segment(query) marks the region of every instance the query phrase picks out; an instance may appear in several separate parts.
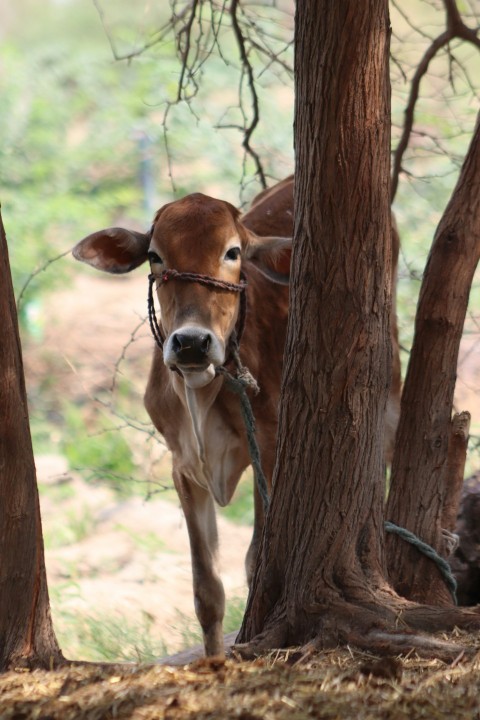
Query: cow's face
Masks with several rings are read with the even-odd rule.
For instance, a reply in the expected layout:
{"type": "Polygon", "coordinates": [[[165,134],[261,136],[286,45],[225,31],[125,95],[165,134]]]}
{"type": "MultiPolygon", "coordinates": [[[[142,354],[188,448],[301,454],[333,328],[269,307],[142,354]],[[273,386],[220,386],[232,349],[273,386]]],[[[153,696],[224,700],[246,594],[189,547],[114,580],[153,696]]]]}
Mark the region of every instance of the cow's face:
{"type": "Polygon", "coordinates": [[[238,220],[238,211],[228,203],[198,194],[194,194],[164,207],[156,215],[148,253],[152,274],[160,280],[157,289],[162,325],[165,333],[164,362],[169,368],[178,367],[190,387],[197,387],[207,384],[215,376],[215,368],[224,363],[229,339],[235,327],[239,310],[239,293],[176,279],[161,282],[162,274],[169,268],[181,273],[194,273],[232,283],[239,283],[242,259],[247,249],[247,235],[238,220]]]}
{"type": "Polygon", "coordinates": [[[113,273],[126,273],[149,259],[152,274],[159,279],[157,290],[162,326],[165,335],[164,360],[167,367],[180,369],[187,385],[196,388],[209,384],[215,375],[215,368],[225,363],[229,340],[237,321],[240,303],[239,293],[172,278],[165,282],[161,282],[162,274],[168,269],[183,273],[195,273],[231,283],[239,283],[242,261],[249,259],[255,262],[259,270],[276,282],[288,282],[288,278],[279,276],[262,263],[264,257],[291,246],[290,238],[258,237],[243,227],[237,210],[229,203],[199,194],[194,194],[164,206],[156,215],[151,232],[146,234],[115,228],[99,231],[85,238],[72,250],[75,257],[99,269],[113,273]]]}

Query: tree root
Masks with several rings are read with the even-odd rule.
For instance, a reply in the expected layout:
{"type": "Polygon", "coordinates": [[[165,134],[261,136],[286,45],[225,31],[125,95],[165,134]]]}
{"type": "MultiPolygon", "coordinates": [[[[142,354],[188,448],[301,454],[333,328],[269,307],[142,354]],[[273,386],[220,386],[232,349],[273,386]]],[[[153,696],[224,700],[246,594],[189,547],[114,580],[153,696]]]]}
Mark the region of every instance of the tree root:
{"type": "Polygon", "coordinates": [[[474,608],[444,607],[435,607],[424,605],[413,604],[401,611],[402,618],[410,628],[427,632],[450,631],[456,628],[469,631],[480,630],[480,605],[474,608]]]}
{"type": "Polygon", "coordinates": [[[276,649],[284,649],[290,646],[301,647],[300,652],[306,656],[312,653],[347,645],[379,655],[404,655],[413,652],[424,658],[437,658],[447,662],[452,661],[462,653],[469,657],[479,650],[419,632],[451,631],[456,628],[471,631],[480,629],[480,608],[442,608],[420,605],[389,595],[380,599],[385,602],[354,604],[340,599],[326,606],[309,606],[308,613],[298,612],[295,616],[304,618],[308,614],[308,622],[290,629],[285,621],[285,614],[276,612],[260,634],[240,644],[233,646],[233,651],[246,660],[276,649]]]}
{"type": "Polygon", "coordinates": [[[453,661],[461,654],[467,656],[474,656],[477,650],[437,638],[414,634],[390,633],[378,631],[370,633],[364,636],[351,634],[349,644],[362,650],[366,650],[377,655],[386,656],[407,655],[414,652],[421,658],[435,658],[447,662],[453,661]]]}

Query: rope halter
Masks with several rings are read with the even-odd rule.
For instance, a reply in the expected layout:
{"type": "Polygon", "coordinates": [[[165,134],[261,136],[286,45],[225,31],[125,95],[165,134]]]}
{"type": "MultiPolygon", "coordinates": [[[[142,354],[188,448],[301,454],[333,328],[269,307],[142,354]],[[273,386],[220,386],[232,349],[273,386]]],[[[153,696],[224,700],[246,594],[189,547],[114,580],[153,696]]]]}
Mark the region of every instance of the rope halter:
{"type": "MultiPolygon", "coordinates": [[[[236,326],[230,338],[227,346],[238,347],[245,327],[247,299],[246,296],[246,289],[248,284],[242,271],[239,283],[235,283],[226,281],[203,274],[188,272],[180,272],[174,269],[165,269],[159,277],[151,273],[148,277],[149,283],[148,298],[147,302],[148,306],[148,314],[149,322],[152,334],[158,347],[163,351],[164,339],[156,315],[154,303],[153,286],[156,281],[159,286],[173,280],[178,280],[188,282],[194,282],[220,291],[235,292],[240,294],[240,303],[239,314],[236,326]]],[[[231,350],[226,361],[230,360],[231,350]]]]}

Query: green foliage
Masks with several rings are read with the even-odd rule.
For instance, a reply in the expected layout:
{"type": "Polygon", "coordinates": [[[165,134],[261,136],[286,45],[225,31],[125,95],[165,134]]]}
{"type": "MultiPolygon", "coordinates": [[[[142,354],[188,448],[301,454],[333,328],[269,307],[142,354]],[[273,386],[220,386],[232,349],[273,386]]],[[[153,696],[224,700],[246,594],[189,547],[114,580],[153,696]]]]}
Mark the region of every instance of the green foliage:
{"type": "Polygon", "coordinates": [[[242,525],[253,526],[254,512],[253,489],[253,473],[249,467],[242,477],[238,485],[232,502],[227,506],[219,510],[221,515],[230,521],[242,525]]]}
{"type": "Polygon", "coordinates": [[[128,527],[121,524],[118,524],[115,529],[122,532],[129,537],[137,548],[147,554],[151,558],[155,558],[159,552],[167,552],[168,550],[166,543],[159,538],[158,534],[151,531],[146,532],[136,531],[128,527]]]}
{"type": "MultiPolygon", "coordinates": [[[[232,78],[236,73],[236,55],[226,59],[230,67],[214,52],[208,62],[208,73],[203,73],[200,92],[189,104],[172,105],[165,120],[166,104],[176,99],[180,69],[171,37],[131,62],[115,62],[104,30],[92,4],[74,0],[64,5],[48,0],[39,9],[31,0],[19,0],[6,28],[2,48],[2,112],[0,116],[0,196],[9,242],[14,285],[18,293],[34,269],[75,244],[87,232],[125,220],[147,226],[155,209],[171,197],[172,189],[179,194],[211,186],[233,202],[238,201],[238,180],[242,172],[243,155],[237,130],[216,128],[219,123],[226,125],[240,112],[232,78]],[[172,168],[175,188],[171,183],[172,168]]],[[[279,106],[270,95],[271,77],[267,71],[259,78],[260,96],[265,109],[265,122],[258,134],[258,150],[268,148],[266,164],[270,172],[282,162],[292,164],[291,104],[282,110],[286,120],[279,124],[279,106]]],[[[124,0],[105,10],[107,27],[119,52],[128,52],[151,39],[150,35],[169,12],[167,8],[152,10],[143,27],[139,10],[124,0]]],[[[67,261],[39,274],[27,292],[26,302],[68,280],[71,270],[67,261]]],[[[29,312],[24,308],[21,317],[24,327],[29,328],[29,312]]]]}
{"type": "Polygon", "coordinates": [[[94,528],[94,518],[91,509],[86,506],[79,507],[74,510],[68,510],[64,515],[63,513],[57,518],[46,526],[44,532],[44,538],[45,546],[49,548],[58,548],[80,542],[91,535],[94,528]]]}
{"type": "Polygon", "coordinates": [[[64,422],[65,422],[61,445],[63,453],[68,460],[70,468],[79,471],[85,479],[98,481],[99,478],[103,479],[113,488],[121,494],[130,494],[133,490],[131,483],[120,482],[122,478],[131,479],[135,469],[131,448],[119,431],[112,428],[110,423],[98,419],[93,432],[83,418],[82,412],[73,405],[67,405],[65,409],[64,422]]]}

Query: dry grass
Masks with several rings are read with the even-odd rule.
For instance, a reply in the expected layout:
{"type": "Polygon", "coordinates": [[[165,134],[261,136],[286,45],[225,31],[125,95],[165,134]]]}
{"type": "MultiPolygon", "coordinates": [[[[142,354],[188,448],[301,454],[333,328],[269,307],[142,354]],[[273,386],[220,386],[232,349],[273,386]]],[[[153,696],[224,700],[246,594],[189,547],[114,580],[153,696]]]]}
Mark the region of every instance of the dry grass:
{"type": "MultiPolygon", "coordinates": [[[[410,720],[418,718],[480,719],[480,653],[468,661],[460,655],[454,663],[447,665],[438,660],[421,660],[413,656],[379,659],[347,648],[300,659],[298,653],[277,652],[251,662],[200,660],[180,668],[168,666],[74,666],[51,672],[11,672],[0,677],[0,717],[4,720],[99,720],[105,718],[131,718],[141,720],[192,718],[196,720],[238,718],[242,720],[300,720],[304,718],[410,720]]],[[[461,641],[474,647],[480,647],[480,636],[461,637],[461,641]]]]}

